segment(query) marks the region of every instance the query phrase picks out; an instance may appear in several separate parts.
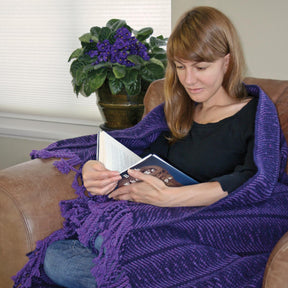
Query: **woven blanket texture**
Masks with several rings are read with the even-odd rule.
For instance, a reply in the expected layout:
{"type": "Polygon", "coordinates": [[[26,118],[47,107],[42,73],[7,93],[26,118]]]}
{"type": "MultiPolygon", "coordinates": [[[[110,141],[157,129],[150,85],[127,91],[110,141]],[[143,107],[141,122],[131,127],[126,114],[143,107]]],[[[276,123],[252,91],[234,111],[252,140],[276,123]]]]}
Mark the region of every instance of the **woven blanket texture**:
{"type": "MultiPolygon", "coordinates": [[[[281,130],[276,109],[269,97],[257,86],[246,86],[250,95],[259,98],[256,116],[254,158],[258,171],[255,175],[240,187],[221,200],[207,207],[187,207],[165,208],[125,201],[115,201],[103,196],[87,197],[84,186],[78,184],[81,177],[81,169],[75,169],[76,165],[83,164],[90,159],[95,159],[97,136],[93,135],[58,141],[39,151],[32,151],[31,158],[44,158],[57,157],[61,159],[54,164],[62,173],[67,173],[71,170],[77,171],[73,185],[78,196],[76,199],[60,202],[61,211],[65,221],[62,228],[43,240],[38,241],[36,249],[28,255],[29,261],[14,277],[14,287],[41,287],[46,288],[59,287],[51,282],[43,271],[43,262],[47,246],[54,241],[62,239],[78,239],[85,245],[94,249],[94,242],[98,235],[102,235],[104,239],[101,250],[94,259],[95,265],[91,272],[98,286],[108,288],[135,287],[152,288],[169,287],[186,288],[190,287],[209,288],[221,287],[228,288],[261,287],[266,263],[270,253],[277,242],[288,229],[288,177],[285,171],[288,153],[287,145],[281,130]]],[[[156,139],[161,132],[168,129],[164,116],[163,105],[159,105],[134,127],[109,133],[129,148],[139,154],[156,139]]]]}

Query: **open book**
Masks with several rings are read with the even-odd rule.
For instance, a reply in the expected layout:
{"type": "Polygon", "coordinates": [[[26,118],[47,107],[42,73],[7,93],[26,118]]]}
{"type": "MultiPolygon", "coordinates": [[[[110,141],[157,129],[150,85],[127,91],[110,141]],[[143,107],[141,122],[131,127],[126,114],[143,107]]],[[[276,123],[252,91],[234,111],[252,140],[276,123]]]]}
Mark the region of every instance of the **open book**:
{"type": "Polygon", "coordinates": [[[142,172],[159,178],[168,186],[174,186],[190,185],[198,183],[197,181],[184,173],[156,155],[154,154],[150,154],[146,157],[142,158],[126,147],[114,138],[104,131],[100,131],[98,134],[97,145],[97,160],[103,163],[107,169],[119,171],[122,177],[118,184],[119,187],[139,181],[131,176],[127,173],[128,168],[134,169],[138,169],[142,172]]]}

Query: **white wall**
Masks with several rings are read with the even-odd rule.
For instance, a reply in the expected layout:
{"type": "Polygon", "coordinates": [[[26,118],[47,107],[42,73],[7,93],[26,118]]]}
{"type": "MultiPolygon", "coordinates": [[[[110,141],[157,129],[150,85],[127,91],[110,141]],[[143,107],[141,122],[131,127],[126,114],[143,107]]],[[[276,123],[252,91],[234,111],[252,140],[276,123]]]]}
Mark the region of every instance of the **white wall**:
{"type": "Polygon", "coordinates": [[[29,154],[33,149],[37,150],[45,147],[49,144],[58,140],[70,138],[97,133],[101,129],[92,120],[91,122],[70,119],[69,122],[59,118],[54,118],[44,117],[39,115],[34,117],[25,115],[6,113],[0,113],[0,169],[6,168],[13,165],[29,160],[30,158],[29,154]]]}
{"type": "Polygon", "coordinates": [[[172,0],[172,26],[173,28],[178,18],[187,10],[195,6],[205,5],[217,8],[226,14],[232,21],[236,27],[240,36],[244,50],[248,70],[246,75],[263,78],[288,80],[288,18],[287,14],[288,8],[288,0],[241,0],[172,0]]]}
{"type": "Polygon", "coordinates": [[[0,137],[0,170],[11,166],[20,163],[30,160],[30,153],[33,149],[38,150],[42,149],[48,146],[53,141],[44,141],[28,139],[15,138],[11,137],[0,137]]]}

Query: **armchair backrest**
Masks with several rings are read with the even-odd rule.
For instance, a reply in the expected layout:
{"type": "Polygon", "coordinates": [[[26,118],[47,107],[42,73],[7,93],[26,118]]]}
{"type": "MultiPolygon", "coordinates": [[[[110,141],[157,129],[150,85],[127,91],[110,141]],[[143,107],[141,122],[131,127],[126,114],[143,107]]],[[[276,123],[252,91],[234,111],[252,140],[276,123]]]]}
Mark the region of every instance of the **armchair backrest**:
{"type": "Polygon", "coordinates": [[[265,79],[248,77],[243,81],[247,84],[255,84],[261,87],[265,93],[269,96],[276,106],[278,112],[280,124],[286,139],[287,144],[288,142],[288,80],[279,80],[265,79]]]}
{"type": "Polygon", "coordinates": [[[143,117],[148,113],[154,108],[160,104],[164,102],[164,79],[160,79],[151,83],[147,90],[143,100],[144,104],[144,112],[143,117]]]}

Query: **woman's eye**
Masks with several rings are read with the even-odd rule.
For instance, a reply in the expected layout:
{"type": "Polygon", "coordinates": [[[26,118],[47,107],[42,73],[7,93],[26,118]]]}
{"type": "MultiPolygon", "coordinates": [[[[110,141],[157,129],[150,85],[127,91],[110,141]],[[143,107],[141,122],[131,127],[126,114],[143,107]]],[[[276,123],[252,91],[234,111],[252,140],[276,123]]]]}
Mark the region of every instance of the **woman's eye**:
{"type": "Polygon", "coordinates": [[[205,66],[199,66],[195,68],[197,68],[197,70],[202,71],[208,68],[205,66]]]}

